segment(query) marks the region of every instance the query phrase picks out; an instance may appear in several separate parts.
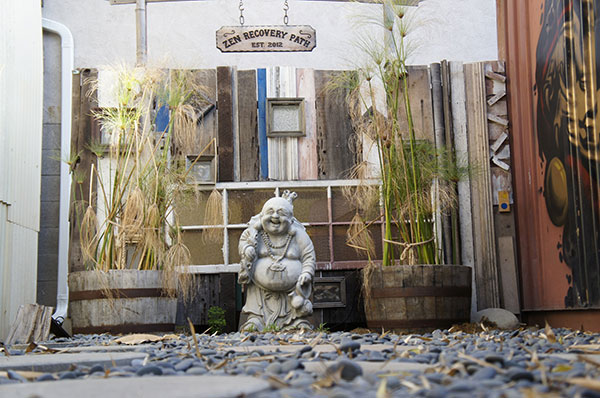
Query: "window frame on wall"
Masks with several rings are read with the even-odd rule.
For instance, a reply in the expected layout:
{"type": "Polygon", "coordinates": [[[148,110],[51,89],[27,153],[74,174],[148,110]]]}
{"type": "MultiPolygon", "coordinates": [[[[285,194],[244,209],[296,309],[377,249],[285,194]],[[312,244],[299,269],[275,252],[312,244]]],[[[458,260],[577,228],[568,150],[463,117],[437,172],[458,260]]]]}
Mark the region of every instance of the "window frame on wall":
{"type": "MultiPolygon", "coordinates": [[[[333,191],[350,186],[356,186],[360,184],[381,185],[379,180],[374,179],[366,181],[350,180],[271,181],[255,182],[240,182],[218,183],[213,186],[198,186],[197,188],[206,193],[215,188],[222,196],[222,210],[223,224],[217,225],[198,224],[194,225],[181,225],[185,237],[185,232],[200,232],[210,229],[221,229],[223,234],[221,247],[223,263],[217,264],[207,264],[203,265],[193,264],[187,266],[187,272],[195,273],[218,272],[239,272],[239,263],[231,261],[232,256],[230,248],[230,236],[232,231],[242,231],[248,226],[248,222],[240,223],[229,223],[230,192],[235,191],[265,191],[272,190],[272,194],[279,196],[285,190],[297,190],[308,189],[323,190],[326,195],[327,205],[327,219],[323,221],[313,221],[299,220],[306,228],[327,228],[327,238],[329,253],[329,261],[317,261],[317,270],[342,270],[363,268],[367,260],[356,255],[357,260],[336,260],[336,254],[334,242],[334,228],[345,227],[344,232],[352,223],[351,219],[340,221],[334,221],[333,200],[333,191]]],[[[380,231],[383,239],[383,223],[380,219],[371,224],[380,231]]],[[[341,192],[335,192],[336,195],[341,195],[341,192]]]]}

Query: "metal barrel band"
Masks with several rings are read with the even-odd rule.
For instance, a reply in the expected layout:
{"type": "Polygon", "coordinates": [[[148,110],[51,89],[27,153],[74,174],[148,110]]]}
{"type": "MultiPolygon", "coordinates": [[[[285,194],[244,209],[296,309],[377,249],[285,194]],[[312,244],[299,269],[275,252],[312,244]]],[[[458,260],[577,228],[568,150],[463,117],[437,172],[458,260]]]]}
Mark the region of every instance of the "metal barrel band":
{"type": "Polygon", "coordinates": [[[453,318],[449,319],[424,319],[402,320],[369,320],[367,326],[370,328],[399,329],[424,328],[446,328],[456,324],[468,323],[470,319],[462,318],[453,318]]]}
{"type": "Polygon", "coordinates": [[[169,296],[169,293],[161,288],[136,288],[134,289],[114,289],[98,290],[76,291],[71,291],[69,294],[69,299],[71,302],[76,301],[102,299],[111,298],[109,299],[126,298],[161,297],[169,296]]]}
{"type": "Polygon", "coordinates": [[[157,324],[134,324],[112,325],[89,326],[73,328],[73,333],[88,334],[106,333],[117,334],[139,333],[146,332],[172,332],[175,328],[175,324],[171,323],[159,323],[157,324]]]}
{"type": "Polygon", "coordinates": [[[384,298],[407,297],[471,297],[471,288],[467,286],[463,287],[452,286],[448,287],[442,287],[429,286],[425,287],[400,287],[378,288],[372,288],[372,298],[384,298]]]}

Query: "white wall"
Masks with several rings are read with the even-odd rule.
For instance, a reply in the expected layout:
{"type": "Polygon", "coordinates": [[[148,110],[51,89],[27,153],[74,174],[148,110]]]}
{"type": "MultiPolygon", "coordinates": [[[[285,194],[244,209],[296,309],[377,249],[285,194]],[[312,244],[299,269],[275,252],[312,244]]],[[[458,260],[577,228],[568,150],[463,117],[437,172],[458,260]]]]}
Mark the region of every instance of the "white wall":
{"type": "Polygon", "coordinates": [[[0,15],[0,176],[0,263],[0,340],[4,340],[21,304],[36,303],[37,252],[39,224],[42,127],[42,84],[43,74],[41,12],[39,0],[3,0],[0,15]]]}
{"type": "MultiPolygon", "coordinates": [[[[223,54],[215,47],[215,31],[225,25],[239,25],[238,0],[200,0],[148,4],[148,65],[175,68],[212,68],[223,65],[231,65],[243,69],[273,66],[290,66],[320,69],[348,69],[356,60],[357,18],[369,15],[381,18],[381,6],[358,3],[289,0],[290,24],[311,25],[317,30],[317,48],[310,53],[281,53],[223,54]]],[[[445,59],[465,62],[497,59],[495,0],[424,0],[419,7],[418,25],[412,36],[418,48],[411,60],[412,64],[427,64],[445,59]]],[[[120,62],[135,63],[135,5],[110,5],[109,0],[44,0],[43,16],[63,23],[73,32],[75,43],[75,67],[99,67],[120,62]]],[[[244,0],[245,25],[282,24],[282,0],[244,0]]],[[[381,28],[373,27],[370,36],[381,37],[381,28]]]]}

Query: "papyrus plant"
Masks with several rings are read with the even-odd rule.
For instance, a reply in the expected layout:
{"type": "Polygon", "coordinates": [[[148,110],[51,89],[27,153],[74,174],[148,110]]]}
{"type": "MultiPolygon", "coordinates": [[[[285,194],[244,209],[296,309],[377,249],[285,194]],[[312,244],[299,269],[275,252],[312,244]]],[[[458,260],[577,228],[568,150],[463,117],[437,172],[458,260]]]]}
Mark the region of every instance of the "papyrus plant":
{"type": "Polygon", "coordinates": [[[416,139],[414,121],[409,96],[407,59],[409,51],[408,34],[414,22],[414,6],[409,14],[408,4],[414,2],[406,0],[386,0],[382,3],[390,12],[389,18],[382,23],[387,38],[384,42],[365,39],[358,44],[366,63],[346,74],[343,82],[349,89],[348,103],[356,134],[357,152],[359,160],[350,177],[362,180],[369,176],[369,165],[361,156],[370,151],[377,151],[379,177],[381,181],[380,191],[370,185],[361,183],[356,187],[346,190],[348,200],[357,208],[354,221],[347,234],[347,243],[372,259],[374,255],[373,242],[368,226],[381,219],[384,224],[383,265],[401,264],[436,264],[442,260],[436,240],[434,218],[456,204],[454,184],[467,172],[466,168],[458,166],[453,153],[437,148],[433,142],[416,139]],[[373,208],[380,208],[381,212],[373,216],[373,208]]]}
{"type": "MultiPolygon", "coordinates": [[[[104,139],[90,146],[99,158],[98,167],[92,167],[90,178],[97,180],[97,207],[92,206],[92,193],[90,188],[89,203],[81,225],[81,245],[87,267],[103,271],[128,268],[164,271],[164,284],[169,292],[174,292],[178,283],[189,281],[189,273],[177,273],[178,267],[190,264],[190,252],[183,242],[178,219],[174,207],[176,201],[189,187],[186,178],[194,162],[186,165],[179,154],[193,152],[198,116],[193,101],[197,101],[202,90],[190,72],[121,68],[114,71],[114,106],[100,109],[93,114],[99,121],[104,139]],[[168,107],[170,116],[167,128],[163,131],[156,131],[154,116],[155,110],[162,106],[168,107]]],[[[208,149],[202,148],[199,156],[208,149]]],[[[185,295],[189,289],[183,289],[185,295]]]]}

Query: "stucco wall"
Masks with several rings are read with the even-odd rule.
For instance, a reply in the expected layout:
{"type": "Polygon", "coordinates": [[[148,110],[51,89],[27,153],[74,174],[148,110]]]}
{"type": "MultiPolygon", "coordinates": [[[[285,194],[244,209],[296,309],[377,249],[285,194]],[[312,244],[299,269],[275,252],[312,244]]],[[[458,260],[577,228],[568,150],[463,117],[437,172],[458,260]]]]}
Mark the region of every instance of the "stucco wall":
{"type": "MultiPolygon", "coordinates": [[[[238,0],[200,0],[148,4],[148,65],[175,68],[211,68],[222,65],[232,65],[242,69],[273,66],[311,67],[317,69],[347,69],[357,60],[355,44],[359,36],[356,22],[368,15],[381,17],[381,6],[357,3],[290,0],[290,24],[311,25],[317,30],[317,48],[310,53],[279,53],[223,54],[215,47],[215,31],[222,26],[239,24],[238,0]]],[[[410,62],[414,64],[427,64],[445,59],[465,62],[497,59],[497,47],[495,13],[495,0],[423,0],[421,4],[412,37],[415,49],[410,62]]],[[[75,43],[75,67],[98,67],[119,62],[133,63],[135,59],[135,5],[110,5],[109,0],[44,0],[43,16],[65,24],[73,32],[75,43]]],[[[244,0],[245,25],[282,24],[282,0],[244,0]]],[[[382,28],[373,26],[368,35],[381,38],[382,28]]]]}

